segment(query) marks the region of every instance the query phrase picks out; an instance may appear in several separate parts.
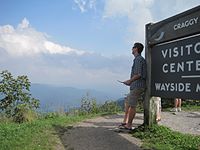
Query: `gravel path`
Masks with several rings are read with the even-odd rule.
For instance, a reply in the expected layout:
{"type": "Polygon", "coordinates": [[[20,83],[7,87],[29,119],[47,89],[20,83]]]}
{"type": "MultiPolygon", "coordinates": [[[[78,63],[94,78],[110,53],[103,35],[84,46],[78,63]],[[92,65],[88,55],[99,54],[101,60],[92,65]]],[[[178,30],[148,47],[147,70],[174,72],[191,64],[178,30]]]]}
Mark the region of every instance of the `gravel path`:
{"type": "MultiPolygon", "coordinates": [[[[139,139],[133,137],[127,133],[119,133],[115,132],[117,127],[123,119],[123,114],[114,115],[94,118],[95,119],[89,119],[74,126],[60,130],[60,138],[65,150],[140,150],[141,142],[139,139]]],[[[173,130],[185,133],[200,135],[200,112],[187,112],[181,111],[183,112],[176,113],[166,112],[162,112],[162,119],[158,124],[169,127],[173,130]]],[[[134,122],[134,127],[140,126],[143,122],[143,114],[137,113],[134,122]]],[[[61,149],[63,148],[58,148],[61,149]]]]}
{"type": "Polygon", "coordinates": [[[163,112],[161,113],[162,119],[159,123],[160,124],[169,127],[173,130],[178,131],[183,133],[187,133],[196,135],[200,135],[200,111],[198,112],[186,112],[182,111],[180,112],[175,112],[177,113],[169,112],[163,112]]]}

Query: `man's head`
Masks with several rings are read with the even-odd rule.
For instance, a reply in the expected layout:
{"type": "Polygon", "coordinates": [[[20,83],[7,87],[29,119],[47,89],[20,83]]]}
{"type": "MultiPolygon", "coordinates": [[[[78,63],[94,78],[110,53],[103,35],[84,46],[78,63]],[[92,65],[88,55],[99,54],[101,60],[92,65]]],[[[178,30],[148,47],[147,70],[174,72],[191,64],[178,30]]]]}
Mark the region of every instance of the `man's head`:
{"type": "Polygon", "coordinates": [[[144,47],[143,44],[137,42],[133,44],[135,45],[132,47],[132,52],[134,55],[137,50],[137,53],[141,54],[143,50],[144,47]]]}

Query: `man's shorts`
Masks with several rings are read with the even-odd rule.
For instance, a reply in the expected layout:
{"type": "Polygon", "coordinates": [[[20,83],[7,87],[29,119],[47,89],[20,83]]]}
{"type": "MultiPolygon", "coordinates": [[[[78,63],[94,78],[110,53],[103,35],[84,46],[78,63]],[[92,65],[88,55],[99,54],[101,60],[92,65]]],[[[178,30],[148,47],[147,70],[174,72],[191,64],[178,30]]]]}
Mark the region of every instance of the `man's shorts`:
{"type": "Polygon", "coordinates": [[[127,97],[126,101],[128,105],[129,106],[134,107],[138,106],[137,105],[138,100],[142,99],[143,100],[144,99],[144,95],[145,89],[143,88],[137,88],[139,89],[130,90],[130,92],[127,97]]]}

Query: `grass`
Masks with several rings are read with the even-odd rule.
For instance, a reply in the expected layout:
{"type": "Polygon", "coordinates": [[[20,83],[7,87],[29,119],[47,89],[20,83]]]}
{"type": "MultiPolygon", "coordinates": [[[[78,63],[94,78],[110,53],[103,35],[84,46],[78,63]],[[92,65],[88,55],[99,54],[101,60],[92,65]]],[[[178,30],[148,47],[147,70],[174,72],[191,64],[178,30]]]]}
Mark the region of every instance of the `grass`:
{"type": "Polygon", "coordinates": [[[72,125],[85,119],[107,114],[111,114],[115,113],[120,110],[118,106],[115,102],[111,101],[107,101],[101,106],[97,105],[95,100],[86,97],[82,103],[81,109],[72,109],[69,113],[59,112],[54,112],[43,114],[37,113],[40,119],[30,122],[18,124],[11,121],[12,119],[6,118],[4,114],[0,112],[0,150],[50,150],[57,149],[57,146],[63,146],[61,142],[61,137],[65,130],[69,128],[71,124],[72,125]]]}
{"type": "Polygon", "coordinates": [[[200,105],[186,105],[181,108],[185,111],[200,111],[200,105]]]}
{"type": "Polygon", "coordinates": [[[69,125],[83,120],[84,119],[92,117],[92,115],[87,115],[89,116],[59,116],[52,118],[44,119],[40,119],[30,123],[26,123],[18,124],[9,122],[5,123],[0,123],[0,149],[3,150],[47,150],[54,149],[54,146],[59,142],[59,138],[56,135],[55,126],[60,126],[64,127],[69,125]]]}
{"type": "MultiPolygon", "coordinates": [[[[200,111],[200,106],[198,105],[184,105],[180,108],[184,111],[200,111]]],[[[169,108],[162,108],[163,111],[169,111],[173,108],[171,107],[167,107],[169,108]]]]}
{"type": "Polygon", "coordinates": [[[142,148],[146,149],[161,150],[199,150],[200,148],[200,136],[196,136],[187,134],[183,134],[175,131],[173,131],[166,127],[162,126],[154,125],[154,126],[150,128],[146,128],[146,129],[142,126],[137,129],[133,131],[133,136],[138,138],[142,139],[143,143],[142,148]]]}
{"type": "MultiPolygon", "coordinates": [[[[97,115],[77,116],[79,115],[67,116],[63,115],[45,119],[40,119],[30,123],[26,123],[18,124],[9,122],[0,123],[0,149],[3,150],[51,150],[55,149],[55,145],[58,145],[60,139],[57,135],[55,127],[57,126],[62,127],[66,127],[73,124],[81,121],[87,118],[95,117],[97,115]]],[[[156,125],[151,128],[146,128],[146,129],[142,126],[137,129],[133,131],[133,136],[142,139],[143,143],[142,148],[146,149],[163,150],[199,150],[200,146],[200,136],[195,136],[187,134],[183,134],[178,132],[173,131],[168,128],[163,126],[158,126],[156,125]]]]}
{"type": "MultiPolygon", "coordinates": [[[[76,114],[72,115],[62,115],[55,113],[50,113],[44,118],[33,121],[29,123],[24,123],[20,124],[14,123],[8,120],[0,122],[0,150],[50,150],[56,149],[55,146],[61,144],[60,142],[58,130],[67,128],[71,125],[81,121],[87,118],[90,118],[101,115],[108,115],[108,112],[103,114],[77,115],[76,114]]],[[[133,136],[143,139],[143,149],[168,150],[196,150],[200,149],[199,145],[200,141],[200,136],[194,136],[180,133],[172,131],[169,128],[161,126],[153,126],[153,127],[145,130],[141,127],[134,131],[133,136]]],[[[187,107],[189,108],[183,107],[184,110],[200,110],[198,105],[194,107],[187,107]]]]}

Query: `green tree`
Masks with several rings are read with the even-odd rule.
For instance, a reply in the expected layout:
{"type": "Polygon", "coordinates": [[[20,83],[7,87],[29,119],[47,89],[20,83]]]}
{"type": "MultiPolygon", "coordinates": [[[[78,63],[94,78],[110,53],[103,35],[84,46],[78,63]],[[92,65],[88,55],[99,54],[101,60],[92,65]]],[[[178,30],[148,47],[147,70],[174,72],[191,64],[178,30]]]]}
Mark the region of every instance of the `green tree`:
{"type": "Polygon", "coordinates": [[[28,77],[23,75],[24,76],[19,76],[15,79],[16,78],[13,78],[12,74],[6,70],[0,73],[1,76],[0,81],[0,108],[1,112],[3,112],[8,116],[6,117],[12,118],[17,122],[22,122],[26,120],[27,119],[26,115],[33,111],[33,113],[36,108],[39,108],[40,102],[39,104],[39,100],[36,99],[31,97],[30,90],[30,83],[28,77]]]}

